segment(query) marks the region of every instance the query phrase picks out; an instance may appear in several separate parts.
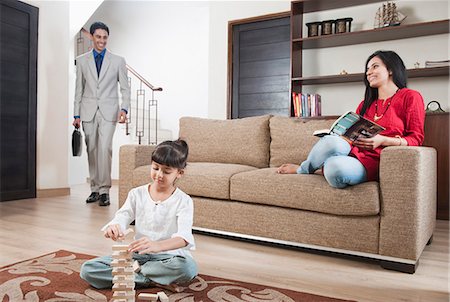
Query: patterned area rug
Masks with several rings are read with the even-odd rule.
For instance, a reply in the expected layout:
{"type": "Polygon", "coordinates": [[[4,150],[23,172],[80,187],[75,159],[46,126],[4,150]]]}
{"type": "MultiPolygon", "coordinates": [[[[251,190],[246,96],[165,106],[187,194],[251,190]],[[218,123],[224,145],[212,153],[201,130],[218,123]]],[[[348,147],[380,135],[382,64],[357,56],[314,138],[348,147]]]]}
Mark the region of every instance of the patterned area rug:
{"type": "MultiPolygon", "coordinates": [[[[110,301],[112,294],[112,290],[98,290],[90,286],[78,276],[82,262],[95,257],[88,255],[61,250],[56,252],[0,268],[0,301],[5,302],[25,301],[29,302],[40,301],[52,302],[73,301],[79,302],[90,301],[110,301]]],[[[269,302],[328,301],[345,301],[342,300],[277,288],[225,279],[199,274],[189,286],[183,288],[182,292],[174,293],[164,290],[169,297],[171,302],[204,302],[209,301],[256,302],[260,301],[269,302]]],[[[137,294],[141,292],[155,293],[164,289],[157,288],[137,290],[137,294]]]]}

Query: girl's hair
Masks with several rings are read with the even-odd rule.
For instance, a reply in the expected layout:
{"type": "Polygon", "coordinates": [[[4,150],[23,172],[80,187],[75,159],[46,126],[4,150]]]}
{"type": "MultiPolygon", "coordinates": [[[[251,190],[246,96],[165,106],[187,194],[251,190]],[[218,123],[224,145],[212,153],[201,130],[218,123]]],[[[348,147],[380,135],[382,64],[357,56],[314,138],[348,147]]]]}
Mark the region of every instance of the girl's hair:
{"type": "Polygon", "coordinates": [[[173,141],[165,141],[156,146],[155,150],[152,152],[152,156],[151,158],[153,162],[171,167],[181,169],[185,169],[188,155],[188,147],[187,142],[181,139],[173,141]]]}
{"type": "Polygon", "coordinates": [[[370,55],[366,62],[364,69],[364,82],[366,87],[365,92],[364,102],[361,110],[360,115],[364,115],[366,111],[375,100],[378,99],[378,89],[370,87],[366,74],[367,69],[367,65],[372,58],[377,57],[384,63],[388,71],[392,74],[392,78],[395,85],[400,89],[407,87],[407,74],[406,69],[404,63],[398,54],[393,51],[384,51],[380,50],[370,55]]]}

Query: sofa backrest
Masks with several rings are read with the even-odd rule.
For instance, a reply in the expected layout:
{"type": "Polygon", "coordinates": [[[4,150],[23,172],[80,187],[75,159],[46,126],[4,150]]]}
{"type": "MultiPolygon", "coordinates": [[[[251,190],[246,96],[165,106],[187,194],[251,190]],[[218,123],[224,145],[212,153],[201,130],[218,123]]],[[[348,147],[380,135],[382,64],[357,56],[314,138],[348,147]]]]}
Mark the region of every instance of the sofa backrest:
{"type": "Polygon", "coordinates": [[[269,123],[271,139],[270,150],[270,167],[277,167],[285,163],[299,164],[306,159],[312,147],[318,140],[318,138],[312,135],[315,130],[330,128],[336,118],[326,119],[300,119],[278,116],[274,116],[270,119],[269,123]]]}
{"type": "Polygon", "coordinates": [[[261,168],[269,166],[269,150],[270,142],[269,123],[270,115],[261,116],[238,119],[226,120],[219,120],[189,117],[181,117],[179,125],[179,137],[186,140],[189,146],[189,154],[188,161],[195,162],[207,162],[230,163],[247,165],[261,168]]]}

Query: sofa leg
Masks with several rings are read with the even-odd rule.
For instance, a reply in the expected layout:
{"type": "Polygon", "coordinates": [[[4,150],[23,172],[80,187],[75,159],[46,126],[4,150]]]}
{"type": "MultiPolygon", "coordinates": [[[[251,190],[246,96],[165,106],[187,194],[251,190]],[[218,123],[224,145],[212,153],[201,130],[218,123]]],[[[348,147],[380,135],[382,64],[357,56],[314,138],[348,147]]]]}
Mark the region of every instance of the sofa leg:
{"type": "Polygon", "coordinates": [[[380,266],[385,269],[398,271],[401,272],[405,273],[414,274],[418,266],[419,262],[419,260],[418,259],[416,263],[412,264],[401,263],[392,261],[380,260],[380,266]]]}
{"type": "Polygon", "coordinates": [[[430,245],[432,243],[433,239],[433,235],[432,234],[427,243],[427,245],[430,245]]]}

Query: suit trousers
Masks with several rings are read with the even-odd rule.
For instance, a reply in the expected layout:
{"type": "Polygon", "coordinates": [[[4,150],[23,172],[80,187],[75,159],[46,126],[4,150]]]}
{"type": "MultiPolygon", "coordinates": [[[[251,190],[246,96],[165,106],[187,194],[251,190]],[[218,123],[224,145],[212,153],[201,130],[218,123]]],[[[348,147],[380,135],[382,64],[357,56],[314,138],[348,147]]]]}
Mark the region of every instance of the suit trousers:
{"type": "Polygon", "coordinates": [[[111,175],[112,153],[112,142],[116,126],[116,122],[113,122],[105,120],[98,108],[92,120],[87,122],[83,120],[83,130],[85,134],[85,139],[87,150],[89,168],[91,192],[98,192],[101,194],[108,194],[111,186],[111,175]]]}

